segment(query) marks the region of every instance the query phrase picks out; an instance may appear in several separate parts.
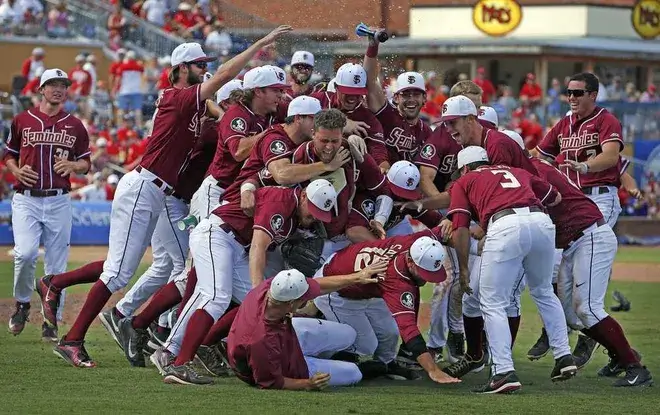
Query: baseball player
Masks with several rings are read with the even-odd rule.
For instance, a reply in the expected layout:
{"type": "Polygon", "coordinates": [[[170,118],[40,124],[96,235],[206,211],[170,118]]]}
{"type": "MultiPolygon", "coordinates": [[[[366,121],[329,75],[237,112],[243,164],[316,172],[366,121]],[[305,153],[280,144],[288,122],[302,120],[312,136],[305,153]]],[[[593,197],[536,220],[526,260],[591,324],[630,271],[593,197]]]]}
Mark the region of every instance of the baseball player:
{"type": "Polygon", "coordinates": [[[315,92],[315,88],[309,82],[312,76],[315,62],[314,54],[306,51],[296,51],[292,56],[290,64],[291,66],[291,74],[292,82],[286,92],[285,99],[290,100],[299,96],[305,95],[309,95],[315,92]]]}
{"type": "MultiPolygon", "coordinates": [[[[567,91],[572,114],[561,119],[548,133],[536,148],[534,154],[551,160],[562,154],[565,162],[561,169],[580,189],[598,205],[606,222],[613,228],[621,211],[620,203],[617,192],[620,185],[620,153],[624,148],[621,126],[618,120],[605,109],[597,106],[595,102],[599,87],[599,80],[593,73],[584,72],[572,76],[569,81],[567,91]]],[[[586,365],[595,351],[597,344],[584,336],[579,336],[574,352],[579,367],[586,365]]]]}
{"type": "MultiPolygon", "coordinates": [[[[580,331],[605,347],[610,357],[610,362],[598,372],[599,376],[614,377],[625,372],[625,376],[613,384],[619,387],[650,386],[654,383],[650,371],[640,364],[641,356],[631,348],[620,324],[604,311],[604,300],[618,244],[615,234],[605,220],[597,205],[563,174],[548,162],[537,158],[531,158],[541,178],[557,188],[562,197],[562,202],[548,210],[557,228],[556,248],[562,249],[563,260],[560,267],[558,292],[568,324],[572,328],[580,331]]],[[[521,137],[517,142],[524,150],[524,143],[521,137]]]]}
{"type": "Polygon", "coordinates": [[[357,336],[352,352],[362,355],[372,355],[382,366],[382,374],[394,378],[419,379],[418,373],[399,365],[395,359],[397,344],[400,332],[407,349],[427,372],[432,380],[439,383],[459,382],[441,371],[428,351],[417,324],[420,297],[419,288],[427,282],[439,283],[447,279],[443,267],[445,252],[438,239],[443,236],[441,229],[437,227],[410,235],[395,236],[384,240],[369,241],[349,246],[331,256],[314,277],[322,280],[327,276],[342,275],[379,261],[388,261],[386,277],[375,286],[354,286],[316,298],[315,304],[329,320],[347,324],[355,329],[357,336]]]}
{"type": "MultiPolygon", "coordinates": [[[[226,310],[232,299],[240,303],[251,288],[260,285],[266,274],[266,253],[269,246],[277,246],[291,236],[298,227],[308,228],[316,221],[329,222],[332,216],[331,212],[337,201],[337,193],[329,182],[321,179],[313,181],[305,188],[265,187],[256,191],[256,202],[254,218],[248,217],[241,208],[239,199],[224,202],[194,229],[190,237],[191,249],[196,267],[198,279],[193,295],[182,311],[164,348],[154,353],[150,359],[166,377],[166,382],[193,383],[202,382],[190,364],[205,336],[213,324],[226,310]],[[169,355],[173,355],[177,358],[170,364],[169,355]],[[249,256],[245,251],[249,245],[249,256]]],[[[133,331],[135,350],[129,349],[128,353],[139,353],[139,334],[133,331]]],[[[130,325],[130,319],[120,321],[120,326],[130,325]]]]}
{"type": "Polygon", "coordinates": [[[368,37],[369,44],[363,62],[364,69],[367,73],[367,83],[368,91],[367,100],[369,108],[380,122],[383,128],[383,141],[386,146],[374,145],[375,141],[368,141],[369,150],[383,171],[387,172],[391,165],[400,160],[413,161],[423,144],[432,133],[431,128],[419,118],[420,111],[426,100],[426,90],[424,78],[418,72],[405,72],[398,76],[391,104],[378,80],[378,70],[379,66],[377,58],[379,42],[372,36],[368,37]]]}
{"type": "Polygon", "coordinates": [[[286,83],[284,70],[274,66],[267,65],[249,70],[244,76],[242,96],[239,103],[230,106],[218,124],[218,144],[213,161],[208,171],[208,175],[194,197],[202,204],[206,204],[212,210],[219,202],[220,198],[224,192],[234,181],[238,175],[243,162],[247,159],[256,141],[265,134],[266,129],[273,123],[273,118],[270,114],[276,112],[286,83]]]}
{"type": "MultiPolygon", "coordinates": [[[[14,239],[14,281],[13,294],[16,301],[16,309],[9,321],[9,332],[16,336],[22,332],[29,317],[31,295],[35,288],[35,271],[41,239],[45,250],[44,265],[46,274],[66,271],[72,222],[72,211],[69,193],[71,188],[69,175],[86,173],[90,167],[89,137],[85,128],[78,118],[61,110],[71,82],[63,70],[55,68],[44,71],[40,79],[39,89],[42,99],[38,106],[20,113],[12,120],[4,157],[8,170],[16,177],[17,183],[12,201],[12,224],[14,239]]],[[[57,323],[62,317],[64,295],[54,303],[52,310],[43,310],[42,339],[49,341],[57,341],[57,323]]],[[[42,298],[47,293],[37,286],[37,291],[42,298]]]]}
{"type": "MultiPolygon", "coordinates": [[[[522,268],[525,272],[531,295],[537,306],[547,328],[556,361],[551,377],[553,381],[565,380],[575,375],[577,369],[569,348],[566,323],[559,301],[552,291],[551,281],[555,236],[555,228],[550,219],[543,211],[543,203],[552,206],[560,203],[561,197],[554,187],[523,170],[500,165],[490,166],[486,150],[477,146],[469,146],[459,152],[457,166],[461,176],[451,187],[451,204],[448,213],[452,220],[454,230],[452,237],[458,256],[461,288],[468,295],[472,294],[468,267],[469,245],[469,235],[468,226],[471,215],[477,216],[482,227],[488,235],[483,248],[479,286],[481,307],[493,362],[490,381],[476,392],[481,393],[508,393],[521,389],[521,384],[514,369],[511,354],[511,339],[505,309],[510,300],[517,279],[522,268]]],[[[450,122],[460,115],[447,111],[442,119],[446,122],[450,122]]]]}
{"type": "MultiPolygon", "coordinates": [[[[200,119],[205,110],[204,100],[212,97],[222,85],[234,78],[257,51],[291,30],[289,26],[280,26],[239,55],[224,64],[208,82],[200,83],[208,61],[212,61],[197,43],[183,43],[172,52],[170,77],[174,86],[164,91],[157,103],[153,132],[140,165],[121,179],[113,203],[108,257],[105,262],[100,279],[93,286],[78,317],[70,330],[60,341],[55,349],[55,354],[74,366],[93,368],[95,364],[89,357],[84,347],[84,336],[93,319],[99,314],[112,293],[124,287],[135,272],[151,238],[159,213],[164,209],[166,196],[171,195],[178,182],[178,175],[188,163],[191,151],[201,132],[200,119]]],[[[46,302],[58,297],[57,275],[51,281],[46,302]]]]}
{"type": "Polygon", "coordinates": [[[335,353],[350,347],[356,336],[355,331],[350,326],[329,321],[307,318],[290,318],[291,314],[306,302],[318,296],[356,284],[374,284],[377,280],[375,275],[386,270],[386,264],[380,263],[371,265],[355,273],[316,280],[308,278],[295,269],[282,271],[274,277],[263,282],[246,296],[244,303],[239,309],[237,320],[228,337],[228,352],[230,365],[238,377],[247,384],[266,389],[305,390],[321,390],[328,386],[346,386],[358,383],[362,378],[361,369],[354,363],[330,359],[335,353]]]}

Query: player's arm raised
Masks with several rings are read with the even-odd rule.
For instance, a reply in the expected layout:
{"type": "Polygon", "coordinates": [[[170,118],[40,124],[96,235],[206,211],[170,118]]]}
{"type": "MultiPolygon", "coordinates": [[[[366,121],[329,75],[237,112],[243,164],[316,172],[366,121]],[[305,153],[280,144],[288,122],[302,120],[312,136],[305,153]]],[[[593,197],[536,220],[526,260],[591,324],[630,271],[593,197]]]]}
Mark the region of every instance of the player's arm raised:
{"type": "Polygon", "coordinates": [[[383,108],[383,106],[387,104],[387,98],[382,88],[379,84],[378,73],[378,67],[379,65],[377,57],[378,53],[378,42],[373,37],[369,36],[368,39],[369,44],[363,61],[363,67],[367,74],[367,86],[368,90],[367,101],[369,109],[373,112],[376,112],[383,108]]]}
{"type": "Polygon", "coordinates": [[[200,88],[200,100],[202,101],[213,97],[216,92],[225,84],[236,77],[258,51],[274,42],[283,35],[291,31],[291,27],[287,25],[282,25],[277,28],[264,37],[258,40],[247,49],[238,55],[223,64],[214,75],[211,79],[203,83],[200,88]]]}

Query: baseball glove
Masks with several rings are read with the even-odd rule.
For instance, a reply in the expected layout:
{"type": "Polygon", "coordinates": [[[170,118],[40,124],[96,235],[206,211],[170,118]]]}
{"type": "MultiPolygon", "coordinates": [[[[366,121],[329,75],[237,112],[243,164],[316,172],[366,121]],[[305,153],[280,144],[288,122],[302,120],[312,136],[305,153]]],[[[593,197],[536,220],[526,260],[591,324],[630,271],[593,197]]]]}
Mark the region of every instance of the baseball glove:
{"type": "Polygon", "coordinates": [[[286,268],[293,268],[298,270],[306,276],[311,278],[322,265],[321,256],[324,244],[324,238],[312,237],[310,238],[292,238],[284,242],[281,248],[282,254],[286,268]]]}

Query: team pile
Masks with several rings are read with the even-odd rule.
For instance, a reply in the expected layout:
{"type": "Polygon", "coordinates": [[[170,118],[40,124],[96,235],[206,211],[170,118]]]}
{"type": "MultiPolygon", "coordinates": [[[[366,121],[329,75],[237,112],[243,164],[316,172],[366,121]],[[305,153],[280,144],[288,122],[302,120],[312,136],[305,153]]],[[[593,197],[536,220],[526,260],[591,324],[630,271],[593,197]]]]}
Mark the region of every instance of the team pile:
{"type": "Polygon", "coordinates": [[[139,166],[121,178],[113,201],[107,259],[65,272],[71,226],[68,174],[86,172],[89,167],[89,137],[79,120],[61,110],[70,81],[61,69],[46,69],[41,78],[42,103],[14,118],[5,159],[19,183],[12,205],[15,242],[15,295],[18,305],[9,323],[9,331],[18,336],[28,320],[39,241],[44,240],[46,276],[36,281],[44,318],[42,337],[57,342],[53,352],[71,365],[84,368],[96,367],[85,347],[86,331],[97,316],[133,366],[144,367],[148,358],[168,383],[211,384],[214,376],[236,376],[248,384],[264,388],[320,390],[382,376],[405,380],[419,379],[425,371],[435,383],[458,383],[463,376],[489,368],[491,377],[478,393],[510,393],[522,388],[510,354],[520,327],[520,294],[527,286],[544,324],[542,335],[527,356],[538,360],[551,351],[555,361],[551,381],[569,380],[588,363],[597,347],[605,347],[611,359],[597,374],[616,379],[613,386],[648,386],[654,383],[638,352],[630,346],[620,325],[604,311],[604,299],[618,243],[612,229],[621,210],[616,191],[622,185],[637,195],[634,181],[626,174],[620,123],[595,102],[599,80],[591,73],[574,74],[567,88],[571,110],[530,153],[516,131],[499,131],[495,110],[481,105],[482,90],[470,80],[454,84],[442,110],[442,123],[433,129],[418,118],[426,98],[424,78],[414,71],[399,75],[391,103],[379,84],[378,41],[372,34],[362,65],[347,62],[328,85],[309,85],[315,57],[307,51],[296,52],[291,61],[293,86],[286,85],[286,73],[275,66],[256,67],[235,79],[256,52],[292,30],[283,25],[219,68],[215,74],[205,73],[209,58],[197,43],[183,43],[172,52],[171,87],[160,95],[147,150],[139,166]],[[69,333],[57,338],[66,288],[80,283],[94,283],[69,333]],[[425,341],[418,326],[421,285],[435,283],[429,338],[425,341]],[[111,295],[127,286],[150,243],[154,261],[115,307],[103,311],[111,295]],[[568,335],[570,330],[580,333],[574,351],[570,351],[568,335]],[[410,218],[425,224],[425,230],[414,232],[410,218]]]}

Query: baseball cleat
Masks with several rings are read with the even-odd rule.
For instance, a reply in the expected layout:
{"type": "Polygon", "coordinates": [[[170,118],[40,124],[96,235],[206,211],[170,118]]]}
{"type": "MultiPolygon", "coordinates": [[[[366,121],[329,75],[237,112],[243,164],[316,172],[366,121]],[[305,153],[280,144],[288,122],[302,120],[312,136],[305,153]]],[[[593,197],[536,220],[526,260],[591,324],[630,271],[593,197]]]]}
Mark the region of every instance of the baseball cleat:
{"type": "Polygon", "coordinates": [[[422,378],[418,371],[405,367],[399,364],[395,359],[387,364],[387,372],[385,376],[393,380],[418,380],[422,378]]]}
{"type": "Polygon", "coordinates": [[[549,339],[545,329],[543,327],[541,335],[538,339],[536,343],[531,347],[527,353],[528,359],[533,360],[537,360],[543,358],[547,354],[550,349],[549,339]]]}
{"type": "Polygon", "coordinates": [[[149,327],[148,331],[150,335],[149,339],[145,348],[146,351],[148,349],[152,351],[148,354],[154,353],[152,352],[159,347],[164,346],[167,339],[171,333],[171,329],[163,327],[157,326],[155,328],[149,327]]]}
{"type": "Polygon", "coordinates": [[[450,331],[447,338],[447,360],[451,363],[456,363],[464,357],[465,353],[465,343],[464,334],[459,332],[455,333],[450,331]]]}
{"type": "Polygon", "coordinates": [[[574,349],[572,353],[576,363],[578,370],[583,368],[592,358],[595,352],[600,345],[596,341],[585,335],[579,334],[577,342],[574,349]]]}
{"type": "Polygon", "coordinates": [[[196,372],[192,366],[192,361],[180,366],[171,365],[166,367],[165,370],[164,383],[171,384],[198,385],[204,385],[213,384],[214,382],[212,378],[200,375],[196,372]]]}
{"type": "Polygon", "coordinates": [[[495,394],[499,393],[504,394],[513,393],[521,389],[521,384],[514,370],[506,373],[493,375],[485,385],[472,391],[475,393],[488,394],[495,394]]]}
{"type": "Polygon", "coordinates": [[[232,372],[230,368],[224,363],[224,359],[215,346],[200,345],[197,351],[194,361],[196,365],[201,367],[212,376],[217,377],[229,376],[232,372]]]}
{"type": "Polygon", "coordinates": [[[9,332],[15,336],[19,335],[23,330],[26,324],[29,320],[30,303],[16,302],[16,310],[14,314],[10,317],[9,324],[9,332]]]}
{"type": "Polygon", "coordinates": [[[37,292],[41,300],[41,305],[43,317],[45,322],[52,327],[57,328],[57,311],[60,299],[61,290],[53,286],[50,281],[53,275],[48,275],[38,280],[35,290],[37,292]]]}
{"type": "Polygon", "coordinates": [[[115,341],[119,347],[123,349],[122,345],[119,340],[119,324],[120,318],[118,318],[115,312],[115,308],[114,307],[111,309],[103,312],[98,315],[98,317],[101,323],[115,341]]]}
{"type": "Polygon", "coordinates": [[[132,323],[133,317],[129,317],[119,320],[119,326],[118,339],[126,357],[130,364],[135,367],[145,367],[145,360],[143,350],[146,344],[149,335],[146,329],[137,329],[133,328],[132,323]]]}
{"type": "MultiPolygon", "coordinates": [[[[596,373],[600,377],[616,377],[625,372],[625,367],[619,364],[618,359],[614,356],[610,356],[609,362],[596,373]]],[[[641,362],[642,358],[641,354],[634,349],[631,349],[639,362],[641,362]]]]}
{"type": "Polygon", "coordinates": [[[57,342],[58,340],[58,331],[57,327],[51,327],[47,322],[43,322],[45,323],[42,323],[42,339],[43,341],[52,342],[57,342]]]}
{"type": "Polygon", "coordinates": [[[159,347],[154,352],[149,359],[152,364],[156,367],[159,373],[164,377],[166,373],[166,368],[172,365],[175,360],[175,356],[170,352],[166,349],[159,347]]]}
{"type": "Polygon", "coordinates": [[[75,367],[86,368],[92,368],[97,365],[91,360],[84,346],[84,341],[67,341],[62,338],[55,347],[53,351],[55,355],[56,355],[75,367]]]}
{"type": "Polygon", "coordinates": [[[486,365],[487,367],[489,356],[487,353],[482,353],[481,358],[477,360],[473,360],[469,355],[466,355],[461,359],[457,362],[443,369],[443,371],[452,377],[457,378],[461,378],[469,373],[477,373],[483,370],[486,365]]]}
{"type": "Polygon", "coordinates": [[[618,387],[633,387],[652,386],[654,382],[652,376],[650,372],[646,367],[639,364],[634,364],[627,367],[625,371],[626,373],[624,377],[615,381],[613,386],[618,387]]]}
{"type": "Polygon", "coordinates": [[[578,370],[573,357],[570,353],[557,359],[554,367],[551,373],[551,379],[553,382],[564,381],[569,379],[575,376],[578,370]]]}

